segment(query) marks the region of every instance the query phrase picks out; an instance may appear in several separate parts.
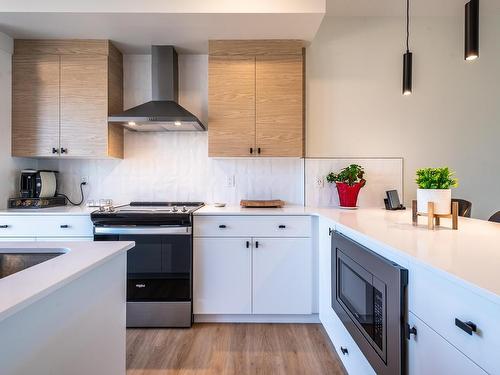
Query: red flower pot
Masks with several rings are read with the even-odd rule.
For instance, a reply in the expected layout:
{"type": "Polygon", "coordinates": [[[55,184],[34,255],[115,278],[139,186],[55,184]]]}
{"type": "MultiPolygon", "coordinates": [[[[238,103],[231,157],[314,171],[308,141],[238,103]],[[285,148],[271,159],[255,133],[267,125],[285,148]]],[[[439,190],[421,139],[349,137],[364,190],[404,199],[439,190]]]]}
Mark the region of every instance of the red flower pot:
{"type": "Polygon", "coordinates": [[[337,182],[336,185],[338,191],[340,206],[345,207],[357,207],[357,200],[360,189],[365,185],[365,181],[363,180],[350,187],[347,183],[337,182]]]}

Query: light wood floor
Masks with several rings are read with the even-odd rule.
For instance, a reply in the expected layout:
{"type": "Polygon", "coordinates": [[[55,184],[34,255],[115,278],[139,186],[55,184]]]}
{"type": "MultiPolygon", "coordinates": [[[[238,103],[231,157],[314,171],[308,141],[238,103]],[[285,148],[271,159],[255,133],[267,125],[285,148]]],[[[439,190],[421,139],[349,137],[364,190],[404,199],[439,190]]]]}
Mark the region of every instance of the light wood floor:
{"type": "Polygon", "coordinates": [[[341,375],[345,374],[342,366],[321,325],[317,324],[196,324],[190,329],[128,329],[127,334],[127,375],[268,375],[341,375]]]}

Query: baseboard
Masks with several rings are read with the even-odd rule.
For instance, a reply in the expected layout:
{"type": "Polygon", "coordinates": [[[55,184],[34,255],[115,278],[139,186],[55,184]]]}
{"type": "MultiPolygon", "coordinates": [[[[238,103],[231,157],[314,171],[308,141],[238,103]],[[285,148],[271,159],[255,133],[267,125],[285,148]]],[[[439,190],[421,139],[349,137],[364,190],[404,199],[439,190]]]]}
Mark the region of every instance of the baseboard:
{"type": "Polygon", "coordinates": [[[194,318],[195,323],[298,323],[307,324],[320,323],[319,316],[318,314],[301,315],[256,315],[234,314],[196,314],[194,318]]]}

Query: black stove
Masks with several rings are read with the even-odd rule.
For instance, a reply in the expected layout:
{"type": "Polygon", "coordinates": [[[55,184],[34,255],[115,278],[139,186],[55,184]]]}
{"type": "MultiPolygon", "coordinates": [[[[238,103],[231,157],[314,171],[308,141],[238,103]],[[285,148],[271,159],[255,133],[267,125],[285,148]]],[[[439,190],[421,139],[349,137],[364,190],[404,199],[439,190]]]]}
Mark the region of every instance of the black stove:
{"type": "Polygon", "coordinates": [[[95,226],[120,225],[149,225],[153,226],[178,225],[186,225],[191,223],[192,217],[192,213],[203,206],[204,202],[132,202],[127,205],[103,207],[91,214],[91,218],[95,226]]]}
{"type": "Polygon", "coordinates": [[[192,220],[192,213],[204,205],[200,202],[132,202],[128,205],[103,207],[91,214],[91,218],[94,224],[94,241],[135,241],[135,247],[127,252],[127,327],[190,327],[192,323],[192,245],[193,241],[192,220]]]}

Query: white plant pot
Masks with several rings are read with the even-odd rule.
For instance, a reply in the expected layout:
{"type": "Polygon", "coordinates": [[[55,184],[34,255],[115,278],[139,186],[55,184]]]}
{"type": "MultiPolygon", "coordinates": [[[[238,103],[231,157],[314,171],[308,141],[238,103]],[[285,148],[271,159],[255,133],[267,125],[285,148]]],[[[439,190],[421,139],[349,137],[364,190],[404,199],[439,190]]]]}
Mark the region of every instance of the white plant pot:
{"type": "Polygon", "coordinates": [[[428,213],[428,202],[434,202],[434,213],[439,214],[446,215],[451,213],[451,189],[417,189],[417,211],[420,213],[428,213]]]}

